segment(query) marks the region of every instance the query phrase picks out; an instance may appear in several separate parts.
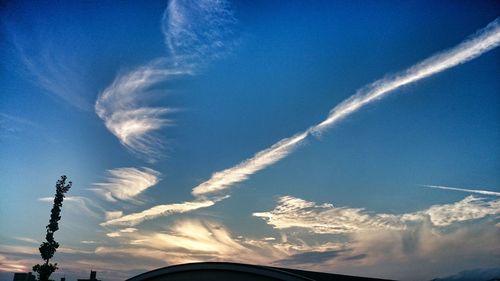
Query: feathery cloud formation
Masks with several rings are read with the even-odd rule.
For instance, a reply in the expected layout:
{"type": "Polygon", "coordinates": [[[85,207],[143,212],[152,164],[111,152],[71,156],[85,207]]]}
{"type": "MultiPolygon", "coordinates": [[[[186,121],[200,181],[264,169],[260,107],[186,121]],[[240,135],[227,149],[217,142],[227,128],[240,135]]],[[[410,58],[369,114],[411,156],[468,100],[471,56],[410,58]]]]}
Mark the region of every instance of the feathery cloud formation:
{"type": "Polygon", "coordinates": [[[165,115],[174,112],[174,108],[148,106],[146,101],[154,95],[151,88],[161,82],[167,82],[180,76],[193,74],[211,60],[222,55],[228,44],[224,40],[228,39],[229,25],[234,22],[228,2],[211,0],[178,2],[174,0],[170,2],[164,13],[161,25],[165,40],[170,52],[170,57],[157,59],[128,73],[119,74],[110,86],[100,93],[95,104],[95,112],[104,122],[109,131],[117,137],[123,146],[139,156],[153,163],[161,154],[164,143],[154,134],[160,129],[172,124],[171,120],[165,118],[165,115]]]}
{"type": "MultiPolygon", "coordinates": [[[[213,174],[210,179],[193,188],[192,192],[194,196],[202,198],[212,193],[227,190],[235,184],[246,180],[251,175],[271,165],[284,158],[306,139],[309,134],[318,135],[335,123],[353,113],[362,107],[385,96],[399,88],[473,59],[486,52],[500,45],[500,19],[496,20],[467,40],[453,48],[433,56],[395,75],[379,80],[360,90],[352,96],[332,109],[328,117],[323,121],[292,137],[281,140],[269,148],[262,151],[232,167],[213,174]]],[[[157,207],[142,212],[143,214],[152,210],[157,207]]]]}
{"type": "Polygon", "coordinates": [[[152,169],[143,167],[142,169],[133,168],[129,167],[130,168],[120,168],[112,169],[107,171],[108,176],[105,183],[96,183],[92,184],[97,188],[90,188],[101,195],[108,201],[114,202],[119,200],[139,202],[136,197],[142,192],[155,185],[160,181],[160,173],[152,169]]]}
{"type": "Polygon", "coordinates": [[[451,204],[435,205],[425,210],[416,212],[397,215],[393,214],[373,214],[358,208],[335,207],[331,204],[318,204],[289,196],[284,196],[279,199],[276,207],[272,211],[266,212],[257,212],[252,215],[264,219],[268,224],[277,229],[298,228],[306,229],[314,233],[323,234],[339,234],[359,232],[363,230],[380,229],[405,229],[409,223],[422,222],[428,221],[432,226],[439,227],[445,227],[457,223],[466,221],[480,219],[492,215],[496,215],[500,214],[500,200],[495,200],[487,201],[473,196],[469,196],[462,200],[451,204]]]}
{"type": "Polygon", "coordinates": [[[197,69],[201,67],[205,64],[224,55],[231,47],[233,43],[232,36],[232,28],[236,21],[234,17],[229,3],[224,0],[194,0],[182,1],[174,0],[169,2],[168,6],[164,13],[162,21],[162,31],[172,59],[177,66],[182,65],[191,69],[197,69]]]}

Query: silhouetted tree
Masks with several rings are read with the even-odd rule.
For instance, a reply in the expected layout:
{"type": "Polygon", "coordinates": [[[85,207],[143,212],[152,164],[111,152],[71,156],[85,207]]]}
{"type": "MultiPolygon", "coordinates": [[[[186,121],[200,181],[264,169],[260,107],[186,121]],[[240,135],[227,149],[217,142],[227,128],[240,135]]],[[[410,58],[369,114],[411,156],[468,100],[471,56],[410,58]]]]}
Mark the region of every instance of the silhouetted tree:
{"type": "Polygon", "coordinates": [[[54,232],[59,229],[58,222],[61,218],[60,214],[63,201],[65,196],[64,194],[70,189],[72,185],[71,181],[66,184],[67,177],[64,175],[56,182],[56,191],[54,199],[53,208],[52,207],[49,223],[46,227],[46,241],[40,245],[39,249],[41,256],[45,263],[33,266],[33,270],[38,273],[38,280],[43,281],[47,281],[52,273],[57,269],[57,263],[53,264],[48,262],[53,256],[60,244],[54,240],[54,232]]]}

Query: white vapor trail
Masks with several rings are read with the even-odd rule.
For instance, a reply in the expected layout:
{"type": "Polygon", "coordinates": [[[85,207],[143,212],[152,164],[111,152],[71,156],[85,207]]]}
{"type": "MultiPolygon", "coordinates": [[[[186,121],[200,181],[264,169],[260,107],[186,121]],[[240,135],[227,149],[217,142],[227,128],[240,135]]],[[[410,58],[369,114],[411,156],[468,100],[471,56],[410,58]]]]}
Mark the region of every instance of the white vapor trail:
{"type": "Polygon", "coordinates": [[[355,112],[362,107],[383,97],[399,88],[473,59],[486,52],[500,45],[500,31],[499,20],[497,19],[470,39],[449,50],[433,56],[415,65],[404,71],[387,78],[379,80],[361,89],[357,93],[335,107],[331,110],[329,115],[325,120],[290,139],[281,140],[270,148],[263,151],[233,167],[213,174],[211,178],[197,186],[193,189],[192,194],[197,196],[227,189],[233,184],[246,180],[250,175],[275,163],[285,157],[310,134],[318,135],[333,124],[355,112]]]}
{"type": "Polygon", "coordinates": [[[170,204],[158,205],[144,211],[136,213],[129,214],[121,217],[110,219],[101,224],[102,226],[117,225],[135,226],[143,221],[153,219],[157,217],[179,213],[183,213],[203,208],[209,207],[213,205],[218,201],[219,201],[224,199],[228,197],[223,197],[218,199],[212,200],[204,200],[170,204]]]}
{"type": "Polygon", "coordinates": [[[485,195],[496,196],[500,196],[500,192],[496,192],[483,190],[469,189],[460,188],[443,186],[435,185],[419,185],[421,186],[431,188],[447,190],[459,191],[471,193],[475,193],[485,195]]]}
{"type": "MultiPolygon", "coordinates": [[[[482,54],[497,47],[500,43],[500,20],[497,19],[468,39],[453,48],[433,56],[403,71],[389,77],[377,81],[359,90],[352,96],[332,109],[325,120],[292,137],[283,139],[266,149],[232,167],[213,174],[211,178],[192,189],[192,194],[201,200],[207,200],[214,203],[223,199],[214,201],[204,198],[210,194],[226,190],[235,184],[246,180],[253,174],[271,165],[284,158],[296,149],[310,134],[319,135],[332,125],[358,110],[364,106],[381,98],[403,86],[410,84],[476,58],[482,54]]],[[[157,206],[142,212],[128,215],[132,217],[138,216],[140,221],[151,218],[145,214],[161,206],[157,206]]],[[[214,204],[203,204],[204,208],[214,204]]],[[[155,212],[155,218],[162,212],[155,212]]],[[[114,224],[109,221],[104,224],[114,224]]],[[[170,214],[170,211],[163,214],[170,214]]]]}
{"type": "Polygon", "coordinates": [[[213,174],[211,178],[191,190],[193,195],[197,196],[225,189],[236,183],[246,180],[250,175],[264,168],[273,164],[287,156],[291,152],[307,137],[308,133],[305,132],[280,141],[269,148],[258,153],[253,157],[244,161],[233,167],[213,174]]]}
{"type": "Polygon", "coordinates": [[[117,137],[123,146],[139,156],[153,162],[160,156],[164,143],[154,134],[160,129],[172,124],[171,120],[165,118],[165,115],[174,112],[173,108],[148,106],[147,101],[152,98],[154,92],[152,88],[160,83],[169,81],[183,75],[192,75],[203,66],[214,58],[221,56],[228,45],[224,40],[228,39],[230,32],[229,26],[234,21],[227,1],[219,0],[178,1],[174,0],[168,4],[163,16],[161,26],[170,53],[170,57],[156,59],[127,73],[119,74],[112,83],[100,93],[95,104],[95,112],[104,122],[108,130],[117,137]]]}
{"type": "Polygon", "coordinates": [[[492,49],[496,48],[500,43],[500,32],[499,19],[496,19],[485,28],[476,33],[472,38],[451,49],[435,55],[415,65],[404,71],[383,79],[377,81],[361,89],[354,95],[349,98],[332,109],[327,119],[309,130],[313,133],[320,133],[339,120],[349,115],[369,103],[381,98],[395,90],[401,87],[438,73],[450,68],[469,61],[492,49]]]}

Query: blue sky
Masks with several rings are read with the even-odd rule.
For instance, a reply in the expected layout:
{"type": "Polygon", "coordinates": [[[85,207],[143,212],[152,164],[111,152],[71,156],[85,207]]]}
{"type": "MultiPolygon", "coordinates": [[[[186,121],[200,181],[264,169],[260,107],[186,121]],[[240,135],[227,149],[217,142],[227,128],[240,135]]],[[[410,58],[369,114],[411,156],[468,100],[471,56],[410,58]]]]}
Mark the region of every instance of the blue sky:
{"type": "Polygon", "coordinates": [[[312,3],[301,1],[205,1],[138,2],[7,3],[1,10],[0,126],[0,219],[3,226],[0,249],[1,272],[26,271],[38,261],[37,246],[45,233],[55,181],[64,173],[75,183],[63,207],[61,229],[55,235],[63,248],[56,255],[63,275],[81,275],[93,266],[108,280],[121,279],[150,269],[182,262],[220,260],[267,264],[341,273],[407,280],[450,275],[463,270],[498,266],[498,225],[500,181],[500,141],[499,50],[499,6],[493,1],[474,2],[424,1],[319,1],[312,3]],[[427,270],[417,270],[415,263],[424,264],[427,270]]]}

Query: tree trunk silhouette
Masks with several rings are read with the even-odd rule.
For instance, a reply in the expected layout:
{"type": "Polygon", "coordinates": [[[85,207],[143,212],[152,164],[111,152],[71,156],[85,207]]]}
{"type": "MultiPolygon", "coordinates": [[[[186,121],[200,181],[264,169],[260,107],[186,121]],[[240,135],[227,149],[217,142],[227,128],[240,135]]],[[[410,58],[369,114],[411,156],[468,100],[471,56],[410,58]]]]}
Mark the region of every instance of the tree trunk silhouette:
{"type": "Polygon", "coordinates": [[[54,240],[54,232],[58,230],[59,228],[58,222],[61,218],[60,214],[63,201],[65,196],[64,194],[70,189],[72,185],[71,181],[66,184],[67,177],[64,175],[56,182],[56,192],[54,197],[54,201],[49,222],[49,223],[46,227],[47,230],[45,238],[47,240],[40,245],[39,249],[41,256],[45,263],[33,266],[33,271],[38,272],[38,280],[43,281],[48,281],[51,274],[58,268],[56,263],[48,263],[53,256],[60,244],[54,240]]]}

